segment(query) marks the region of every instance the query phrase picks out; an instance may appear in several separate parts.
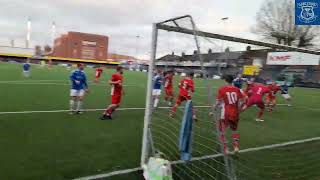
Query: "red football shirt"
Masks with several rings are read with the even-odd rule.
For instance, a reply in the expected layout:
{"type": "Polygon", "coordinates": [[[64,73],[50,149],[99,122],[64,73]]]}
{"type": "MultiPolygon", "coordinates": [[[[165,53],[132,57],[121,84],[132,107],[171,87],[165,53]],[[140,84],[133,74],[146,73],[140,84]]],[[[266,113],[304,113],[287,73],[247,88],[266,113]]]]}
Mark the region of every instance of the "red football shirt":
{"type": "Polygon", "coordinates": [[[167,89],[171,89],[173,86],[173,75],[167,75],[165,78],[165,83],[164,87],[167,89]]]}
{"type": "Polygon", "coordinates": [[[252,90],[253,84],[247,84],[247,86],[244,92],[245,92],[245,93],[249,98],[252,94],[252,90]]]}
{"type": "Polygon", "coordinates": [[[274,98],[275,97],[277,92],[282,90],[281,89],[279,86],[278,86],[274,84],[269,85],[268,87],[270,91],[269,95],[267,95],[271,98],[274,98]]]}
{"type": "Polygon", "coordinates": [[[225,113],[228,114],[238,115],[239,113],[239,104],[240,100],[244,98],[244,97],[239,88],[235,87],[231,85],[227,85],[218,89],[218,93],[216,98],[218,103],[219,102],[222,103],[223,108],[225,113]]]}
{"type": "Polygon", "coordinates": [[[190,96],[190,92],[194,92],[194,83],[192,79],[190,78],[185,78],[181,80],[179,86],[180,91],[178,92],[180,92],[180,96],[190,96]]]}
{"type": "Polygon", "coordinates": [[[97,67],[96,72],[102,73],[103,71],[103,69],[102,68],[98,68],[97,67]]]}
{"type": "Polygon", "coordinates": [[[98,77],[102,74],[103,70],[102,68],[97,68],[96,71],[96,77],[98,77]]]}
{"type": "Polygon", "coordinates": [[[122,94],[122,90],[123,76],[119,73],[114,73],[111,78],[111,81],[119,81],[121,82],[117,84],[113,84],[112,86],[111,95],[120,95],[122,94]]]}
{"type": "Polygon", "coordinates": [[[251,97],[250,98],[258,100],[262,100],[263,96],[268,93],[270,93],[270,89],[266,86],[262,84],[258,83],[255,83],[252,87],[251,89],[252,93],[251,97]]]}

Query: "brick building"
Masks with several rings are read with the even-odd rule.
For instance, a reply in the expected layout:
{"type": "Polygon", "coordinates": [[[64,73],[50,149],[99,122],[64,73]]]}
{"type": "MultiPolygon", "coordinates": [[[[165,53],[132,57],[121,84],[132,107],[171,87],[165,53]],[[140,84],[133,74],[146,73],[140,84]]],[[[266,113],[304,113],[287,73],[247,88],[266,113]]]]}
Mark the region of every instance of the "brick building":
{"type": "Polygon", "coordinates": [[[70,58],[86,59],[105,60],[108,58],[108,42],[109,38],[106,36],[101,35],[91,34],[76,32],[69,32],[66,34],[64,34],[56,39],[55,38],[53,53],[52,55],[57,57],[70,58]]]}

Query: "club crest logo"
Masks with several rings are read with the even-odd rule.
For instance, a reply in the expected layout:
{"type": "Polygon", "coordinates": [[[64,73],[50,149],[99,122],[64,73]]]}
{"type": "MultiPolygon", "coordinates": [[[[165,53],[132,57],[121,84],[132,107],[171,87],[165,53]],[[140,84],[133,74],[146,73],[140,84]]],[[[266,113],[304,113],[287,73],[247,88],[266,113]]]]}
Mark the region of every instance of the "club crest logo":
{"type": "Polygon", "coordinates": [[[318,17],[315,13],[314,11],[317,7],[318,9],[318,3],[314,2],[302,2],[297,4],[299,9],[301,9],[300,14],[298,14],[298,17],[300,21],[306,23],[310,23],[316,21],[318,17]]]}

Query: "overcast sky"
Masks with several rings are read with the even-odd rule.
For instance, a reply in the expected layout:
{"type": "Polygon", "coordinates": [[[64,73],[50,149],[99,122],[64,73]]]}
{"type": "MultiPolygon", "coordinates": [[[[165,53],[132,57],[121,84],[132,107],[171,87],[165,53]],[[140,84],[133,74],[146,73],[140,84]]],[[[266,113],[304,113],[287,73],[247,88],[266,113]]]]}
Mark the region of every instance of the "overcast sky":
{"type": "MultiPolygon", "coordinates": [[[[10,45],[10,39],[14,39],[17,46],[24,46],[26,31],[26,22],[29,17],[32,21],[32,45],[39,44],[50,44],[51,34],[50,30],[52,22],[55,21],[57,26],[57,36],[68,31],[76,31],[106,35],[110,38],[109,52],[113,52],[139,56],[144,58],[150,51],[151,23],[158,22],[173,17],[188,14],[192,15],[196,22],[199,29],[216,33],[223,33],[235,36],[256,39],[257,37],[250,33],[250,29],[255,23],[255,16],[260,7],[263,0],[157,0],[0,0],[0,5],[1,9],[0,14],[0,45],[10,45]],[[222,17],[229,17],[229,20],[224,24],[221,20],[222,17]],[[141,38],[136,38],[138,34],[141,38]]],[[[178,46],[179,42],[179,36],[172,35],[162,35],[176,40],[168,41],[168,46],[178,46]]],[[[160,43],[167,43],[165,39],[160,43]]]]}

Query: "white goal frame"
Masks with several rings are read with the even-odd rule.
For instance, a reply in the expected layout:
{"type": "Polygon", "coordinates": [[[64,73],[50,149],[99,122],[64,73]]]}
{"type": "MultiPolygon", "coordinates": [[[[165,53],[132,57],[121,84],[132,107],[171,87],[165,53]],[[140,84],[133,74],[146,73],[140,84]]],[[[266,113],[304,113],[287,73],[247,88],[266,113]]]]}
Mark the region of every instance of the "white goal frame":
{"type": "MultiPolygon", "coordinates": [[[[272,48],[276,50],[293,51],[318,55],[320,55],[320,51],[316,51],[290,46],[276,44],[264,42],[229,36],[223,35],[207,32],[197,30],[197,28],[193,19],[190,15],[186,15],[167,20],[162,22],[153,24],[152,33],[151,54],[148,72],[147,92],[144,122],[143,137],[142,142],[141,163],[141,167],[146,164],[149,156],[150,148],[154,146],[150,142],[152,142],[150,126],[152,122],[151,118],[152,110],[152,78],[155,67],[156,56],[158,40],[158,34],[159,30],[171,31],[172,32],[187,34],[194,36],[195,44],[197,48],[197,54],[200,61],[202,73],[204,74],[204,77],[206,77],[206,71],[203,66],[203,61],[200,48],[198,41],[198,37],[201,37],[217,39],[247,44],[252,45],[262,46],[272,48]],[[189,29],[182,27],[176,22],[181,19],[186,19],[187,17],[190,21],[193,29],[189,29]],[[167,25],[168,21],[176,25],[175,26],[167,25]]],[[[224,159],[227,170],[226,168],[229,179],[237,180],[237,179],[233,172],[233,164],[226,155],[224,159]]],[[[207,84],[208,88],[208,92],[210,92],[209,84],[207,84]]],[[[209,103],[213,106],[213,101],[209,103]]],[[[210,100],[214,98],[208,97],[210,100]]],[[[218,128],[216,133],[219,133],[218,128]]],[[[214,119],[218,119],[215,116],[214,119]]],[[[212,94],[211,92],[207,94],[212,94]]]]}

